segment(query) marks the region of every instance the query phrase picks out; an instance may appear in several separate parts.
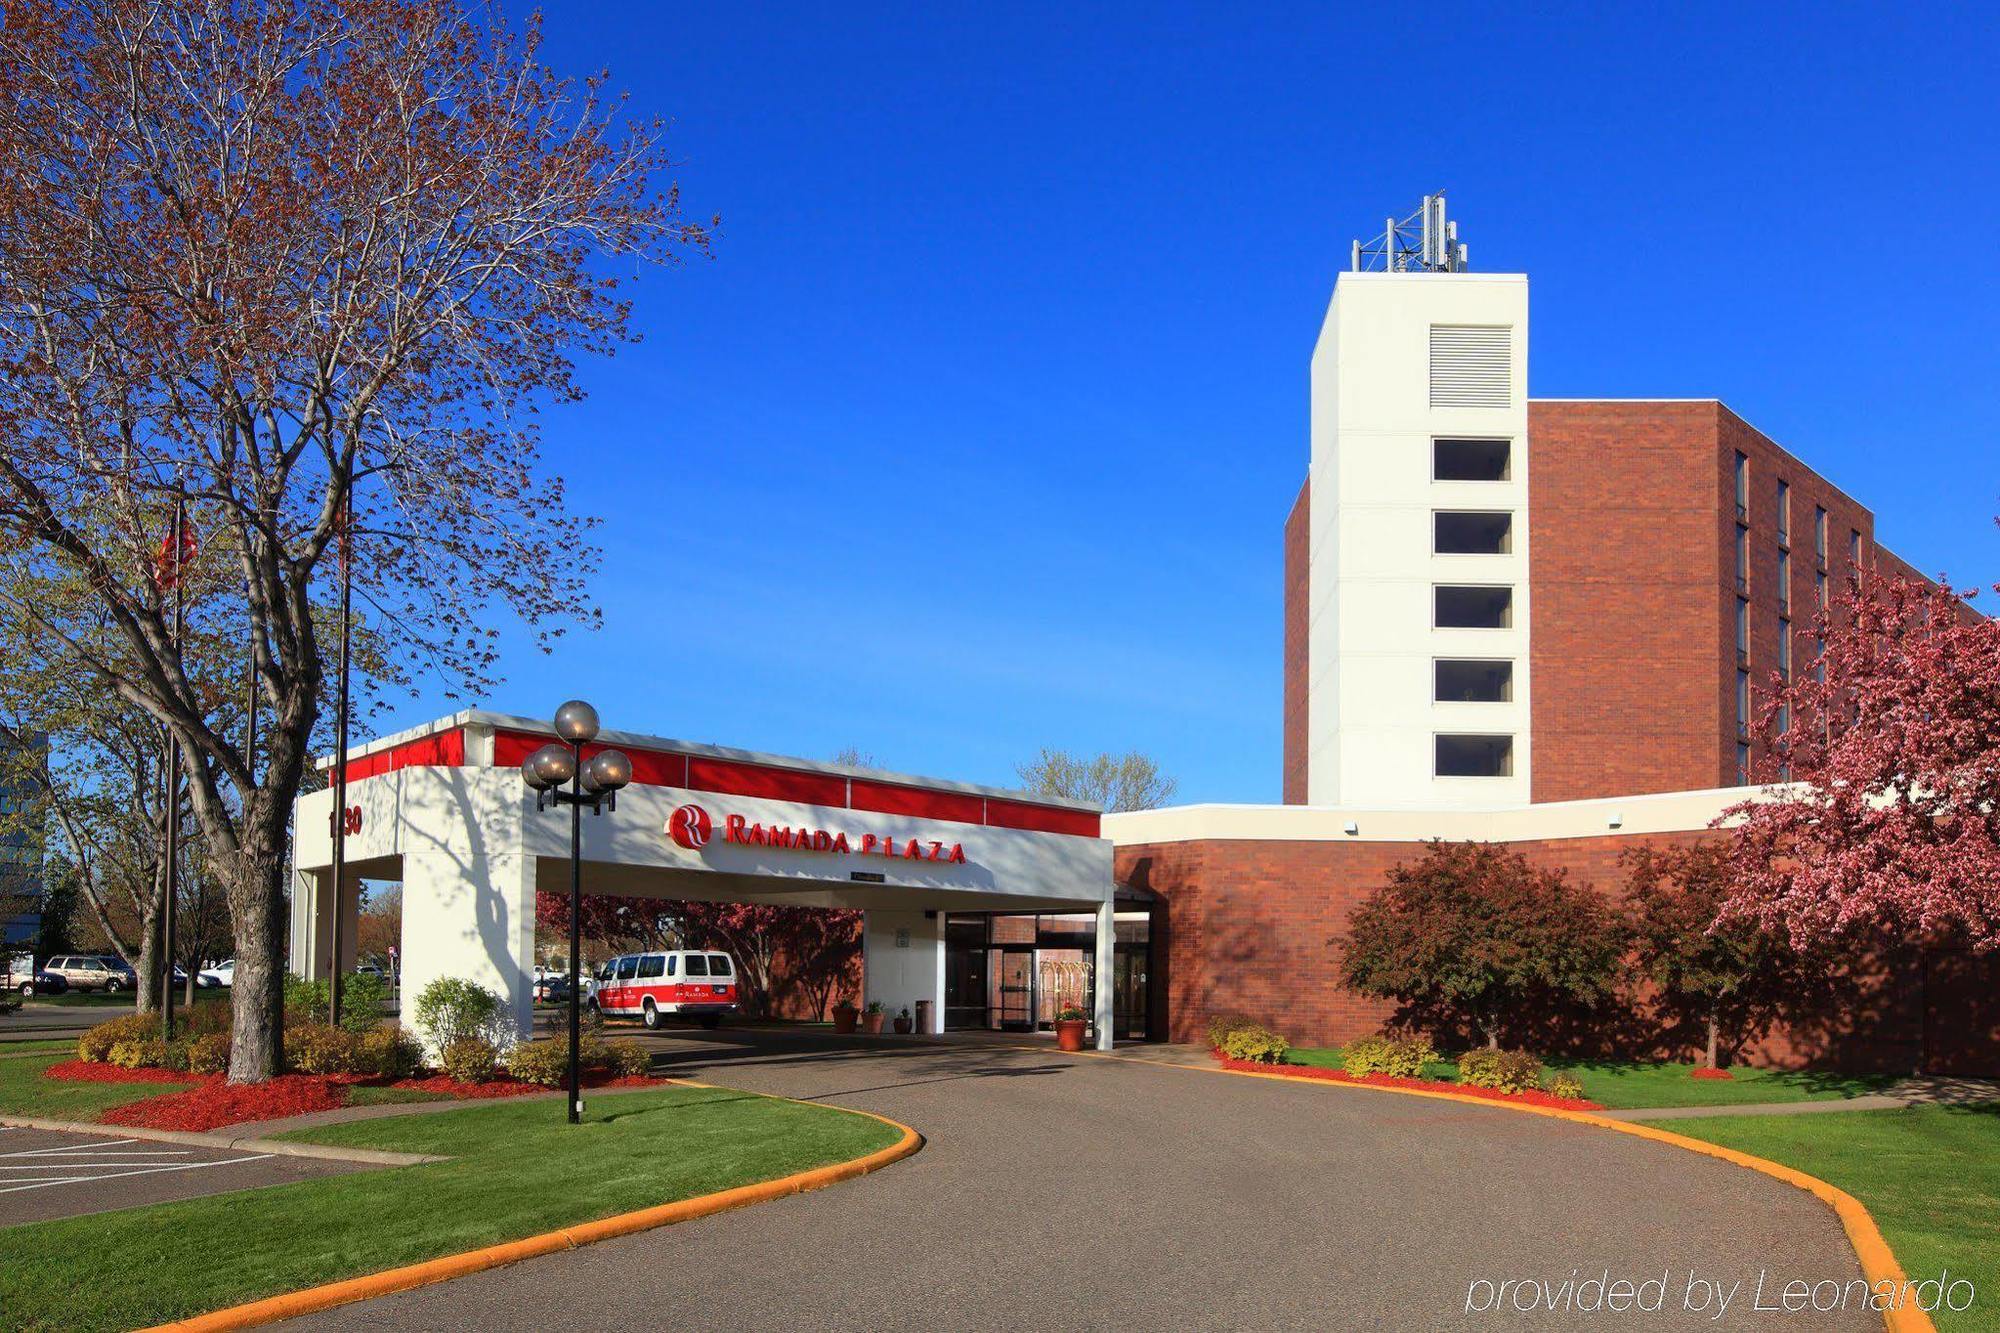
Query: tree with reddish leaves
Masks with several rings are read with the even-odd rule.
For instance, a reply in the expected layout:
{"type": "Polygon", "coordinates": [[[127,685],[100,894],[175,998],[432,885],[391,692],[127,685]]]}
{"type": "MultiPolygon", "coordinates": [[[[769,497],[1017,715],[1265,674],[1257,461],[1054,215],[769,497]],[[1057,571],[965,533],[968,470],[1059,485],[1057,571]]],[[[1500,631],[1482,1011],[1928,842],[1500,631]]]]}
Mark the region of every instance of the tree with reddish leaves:
{"type": "Polygon", "coordinates": [[[1838,608],[1817,614],[1811,634],[1825,645],[1790,682],[1774,679],[1759,721],[1769,761],[1757,776],[1773,785],[1726,811],[1717,824],[1734,824],[1734,887],[1725,911],[1784,932],[1801,950],[1880,931],[1922,943],[1949,939],[1982,954],[2000,947],[2000,623],[1978,616],[1950,586],[1874,572],[1852,586],[1838,608]]]}
{"type": "Polygon", "coordinates": [[[578,85],[537,59],[538,32],[446,0],[252,0],[228,5],[160,5],[148,0],[9,0],[0,29],[0,542],[15,574],[0,591],[0,612],[30,627],[60,664],[158,722],[174,736],[205,858],[225,890],[237,948],[230,1080],[259,1081],[279,1069],[287,823],[306,776],[339,626],[331,592],[342,559],[385,654],[362,664],[361,694],[425,673],[467,693],[483,687],[493,663],[495,609],[511,611],[544,637],[596,616],[587,601],[588,525],[567,512],[562,484],[537,462],[537,411],[581,396],[574,361],[628,339],[629,302],[602,256],[663,262],[707,247],[708,230],[684,218],[666,172],[663,125],[629,118],[596,78],[578,85]],[[219,680],[202,671],[171,631],[175,595],[186,596],[191,634],[222,633],[242,658],[219,680]],[[253,665],[262,718],[254,751],[216,702],[240,697],[253,665]],[[65,592],[54,599],[11,592],[40,586],[65,592]]]}
{"type": "Polygon", "coordinates": [[[1678,848],[1637,847],[1621,858],[1629,873],[1624,907],[1633,971],[1649,985],[1654,1010],[1669,1026],[1703,1033],[1706,1068],[1719,1068],[1724,1041],[1734,1050],[1810,988],[1800,958],[1782,935],[1740,918],[1717,923],[1734,886],[1731,849],[1719,841],[1678,848]]]}
{"type": "Polygon", "coordinates": [[[1400,1004],[1396,1021],[1432,1033],[1470,1032],[1495,1049],[1506,1032],[1519,1031],[1553,1011],[1597,1007],[1617,993],[1624,943],[1615,915],[1592,888],[1570,884],[1563,871],[1537,868],[1519,853],[1484,843],[1432,841],[1417,860],[1392,867],[1387,881],[1352,913],[1346,934],[1331,941],[1340,950],[1343,982],[1354,991],[1400,1004]]]}
{"type": "MultiPolygon", "coordinates": [[[[611,953],[660,951],[680,947],[683,938],[674,915],[683,903],[638,897],[584,894],[579,903],[580,933],[584,939],[611,953]]],[[[570,898],[566,891],[537,890],[535,904],[537,926],[550,937],[566,941],[569,924],[570,898]]],[[[565,943],[561,953],[566,967],[567,948],[565,943]]]]}

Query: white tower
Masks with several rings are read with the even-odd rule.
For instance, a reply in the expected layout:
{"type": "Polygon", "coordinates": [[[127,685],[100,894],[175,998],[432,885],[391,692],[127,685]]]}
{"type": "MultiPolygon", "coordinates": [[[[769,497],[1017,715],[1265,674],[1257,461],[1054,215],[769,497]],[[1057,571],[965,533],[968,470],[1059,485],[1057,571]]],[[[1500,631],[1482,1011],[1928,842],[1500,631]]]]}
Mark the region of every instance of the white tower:
{"type": "Polygon", "coordinates": [[[1307,800],[1314,805],[1468,807],[1526,804],[1530,795],[1529,548],[1526,411],[1527,283],[1524,274],[1470,274],[1439,194],[1403,224],[1391,221],[1379,242],[1353,245],[1353,270],[1340,276],[1311,361],[1310,549],[1308,583],[1307,800]]]}

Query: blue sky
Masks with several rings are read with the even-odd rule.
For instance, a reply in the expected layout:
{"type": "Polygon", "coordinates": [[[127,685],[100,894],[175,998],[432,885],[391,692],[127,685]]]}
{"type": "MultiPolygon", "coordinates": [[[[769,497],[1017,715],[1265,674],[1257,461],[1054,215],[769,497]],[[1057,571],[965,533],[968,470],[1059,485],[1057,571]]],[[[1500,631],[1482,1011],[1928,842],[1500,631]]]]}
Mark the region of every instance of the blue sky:
{"type": "MultiPolygon", "coordinates": [[[[1939,10],[1725,7],[1655,14],[1360,6],[673,6],[609,3],[552,10],[546,56],[567,70],[607,67],[641,111],[671,114],[685,200],[724,219],[715,261],[643,277],[636,290],[645,344],[585,370],[589,401],[550,415],[547,452],[581,509],[602,515],[604,629],[545,657],[514,635],[492,706],[540,716],[572,692],[594,699],[609,725],[815,757],[854,744],[892,768],[999,782],[1040,745],[1152,752],[1196,800],[1278,799],[1281,525],[1307,463],[1306,359],[1349,241],[1445,187],[1475,268],[1531,275],[1533,395],[1719,397],[1876,511],[1880,538],[1921,567],[1991,584],[2000,574],[1993,398],[2000,376],[1991,220],[2000,194],[1989,80],[2000,48],[1990,19],[1939,10]]],[[[396,706],[393,726],[447,711],[434,694],[396,706]]]]}

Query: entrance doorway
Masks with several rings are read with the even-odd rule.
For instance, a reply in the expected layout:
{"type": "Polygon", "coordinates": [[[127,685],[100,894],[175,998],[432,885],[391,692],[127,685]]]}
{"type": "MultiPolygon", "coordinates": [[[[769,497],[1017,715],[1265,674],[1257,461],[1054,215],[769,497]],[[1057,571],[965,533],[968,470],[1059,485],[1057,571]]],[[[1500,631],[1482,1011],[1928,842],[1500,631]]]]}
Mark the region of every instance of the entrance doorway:
{"type": "MultiPolygon", "coordinates": [[[[945,1029],[1030,1032],[1051,1029],[1059,1006],[1075,1004],[1094,1014],[1098,981],[1095,972],[1095,913],[951,913],[945,921],[945,1029]]],[[[1112,989],[1114,1037],[1122,1041],[1149,1039],[1151,976],[1150,907],[1145,910],[1116,911],[1112,989]]]]}
{"type": "Polygon", "coordinates": [[[1000,1030],[1031,1031],[1035,1028],[1035,950],[1024,947],[1003,947],[990,950],[994,983],[991,1026],[1000,1030]]]}

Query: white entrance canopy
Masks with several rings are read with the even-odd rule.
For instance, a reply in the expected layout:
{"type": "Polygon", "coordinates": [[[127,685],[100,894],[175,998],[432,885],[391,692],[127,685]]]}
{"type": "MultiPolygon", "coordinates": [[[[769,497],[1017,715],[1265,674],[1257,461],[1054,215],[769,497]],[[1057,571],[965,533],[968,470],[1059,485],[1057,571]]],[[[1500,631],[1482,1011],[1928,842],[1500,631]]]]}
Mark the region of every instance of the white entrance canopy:
{"type": "MultiPolygon", "coordinates": [[[[1112,1045],[1113,845],[1100,836],[1098,807],[1004,790],[607,730],[584,753],[619,748],[632,758],[634,777],[609,813],[582,816],[582,880],[585,894],[862,909],[865,1002],[880,1001],[890,1012],[928,1000],[935,1032],[944,1018],[946,912],[1096,911],[1095,1031],[1100,1049],[1112,1045]]],[[[353,967],[356,906],[362,879],[402,881],[401,976],[406,997],[441,975],[466,978],[504,995],[522,1033],[531,1030],[536,889],[568,893],[569,811],[540,810],[519,769],[525,756],[556,737],[547,723],[470,709],[349,750],[341,967],[353,967]]],[[[331,891],[333,794],[330,788],[301,797],[296,806],[291,968],[307,977],[325,976],[335,897],[331,891]]]]}

